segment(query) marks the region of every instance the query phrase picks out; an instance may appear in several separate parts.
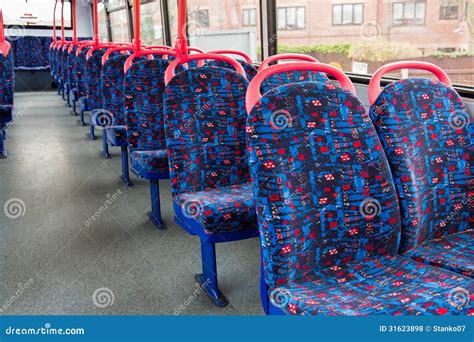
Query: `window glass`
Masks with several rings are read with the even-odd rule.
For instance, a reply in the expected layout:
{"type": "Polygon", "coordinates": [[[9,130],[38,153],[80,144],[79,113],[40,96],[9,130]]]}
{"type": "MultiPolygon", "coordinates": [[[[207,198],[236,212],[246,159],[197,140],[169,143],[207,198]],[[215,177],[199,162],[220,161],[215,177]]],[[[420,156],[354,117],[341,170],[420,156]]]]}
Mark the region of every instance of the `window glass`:
{"type": "Polygon", "coordinates": [[[99,22],[98,20],[99,26],[99,40],[107,42],[109,39],[108,35],[107,22],[105,7],[103,3],[99,3],[98,6],[98,16],[99,22]]]}
{"type": "MultiPolygon", "coordinates": [[[[188,32],[190,45],[209,51],[220,49],[228,49],[239,50],[245,52],[255,61],[259,60],[260,44],[260,33],[259,6],[260,0],[234,0],[230,1],[188,0],[188,32]]],[[[298,24],[300,14],[295,7],[290,19],[294,26],[298,24]]],[[[173,22],[172,33],[174,37],[176,36],[177,24],[173,22]]],[[[171,10],[172,5],[175,1],[171,0],[169,4],[171,10]]],[[[177,16],[177,12],[172,12],[172,17],[177,16]]]]}
{"type": "MultiPolygon", "coordinates": [[[[35,27],[53,27],[53,15],[55,2],[51,0],[0,0],[0,8],[2,9],[4,18],[4,24],[8,26],[35,27]]],[[[71,2],[64,2],[64,18],[65,28],[72,28],[72,21],[71,2]]],[[[58,0],[58,4],[56,7],[56,25],[59,29],[61,25],[61,4],[58,0]]]]}
{"type": "Polygon", "coordinates": [[[123,6],[125,6],[127,4],[127,0],[107,0],[107,5],[109,9],[112,9],[117,8],[123,6]]]}
{"type": "Polygon", "coordinates": [[[162,21],[161,16],[161,4],[159,0],[141,0],[140,14],[141,32],[141,39],[143,44],[148,45],[164,45],[164,41],[162,21]]]}
{"type": "Polygon", "coordinates": [[[110,13],[110,22],[112,33],[112,38],[113,42],[130,42],[130,39],[128,25],[128,16],[126,10],[115,11],[110,13]]]}
{"type": "MultiPolygon", "coordinates": [[[[311,0],[277,0],[278,16],[278,49],[279,53],[290,52],[309,54],[321,62],[335,65],[347,72],[359,74],[373,74],[381,65],[402,60],[417,60],[436,64],[446,71],[454,84],[474,86],[474,25],[474,1],[442,0],[433,1],[421,0],[346,0],[317,1],[311,0]],[[292,30],[290,8],[304,8],[306,17],[305,24],[300,30],[292,30]],[[441,9],[454,6],[453,12],[457,13],[442,15],[441,9]],[[442,18],[453,17],[448,20],[442,18]]],[[[430,77],[427,73],[409,70],[403,75],[430,77]]],[[[391,76],[402,77],[401,72],[395,72],[391,76]]],[[[298,18],[296,22],[303,20],[298,18]]]]}

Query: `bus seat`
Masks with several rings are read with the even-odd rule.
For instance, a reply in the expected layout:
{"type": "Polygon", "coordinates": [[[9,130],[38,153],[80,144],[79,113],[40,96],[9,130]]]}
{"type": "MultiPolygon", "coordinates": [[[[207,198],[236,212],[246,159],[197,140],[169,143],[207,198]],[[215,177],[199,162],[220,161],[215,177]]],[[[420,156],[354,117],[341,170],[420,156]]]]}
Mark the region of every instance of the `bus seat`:
{"type": "Polygon", "coordinates": [[[88,110],[87,104],[86,93],[85,78],[86,60],[86,56],[88,52],[91,47],[79,47],[77,53],[74,70],[75,80],[75,87],[76,91],[72,93],[73,95],[72,99],[74,107],[76,102],[79,102],[80,116],[80,125],[84,127],[84,112],[88,110]]]}
{"type": "Polygon", "coordinates": [[[128,144],[126,134],[126,125],[124,109],[124,104],[125,98],[123,85],[124,79],[124,65],[126,60],[130,54],[122,54],[114,51],[103,65],[101,77],[102,88],[103,108],[112,114],[113,120],[104,127],[103,136],[103,153],[106,159],[110,157],[108,146],[109,142],[113,146],[121,148],[122,166],[122,181],[127,185],[132,185],[129,174],[129,165],[128,144]]]}
{"type": "Polygon", "coordinates": [[[76,79],[75,81],[76,75],[75,64],[77,56],[76,55],[78,47],[79,46],[75,45],[71,47],[73,48],[68,49],[67,64],[68,73],[67,74],[67,82],[69,91],[68,96],[71,102],[73,109],[73,114],[76,115],[77,90],[76,85],[76,79]]]}
{"type": "Polygon", "coordinates": [[[472,238],[474,233],[474,126],[462,100],[453,88],[447,75],[435,65],[421,62],[399,62],[385,65],[375,73],[370,85],[371,105],[370,116],[379,135],[388,158],[401,204],[402,234],[400,252],[417,260],[469,276],[474,278],[474,247],[472,238]],[[414,68],[429,71],[438,76],[439,81],[422,78],[405,79],[391,83],[381,91],[380,79],[384,73],[404,68],[414,68]]]}
{"type": "Polygon", "coordinates": [[[131,171],[139,177],[150,181],[150,189],[152,209],[148,215],[152,223],[159,229],[166,229],[166,224],[162,221],[160,201],[159,180],[169,178],[168,163],[164,132],[163,109],[164,74],[169,64],[167,60],[159,59],[151,59],[135,58],[126,74],[124,83],[125,103],[125,117],[127,129],[126,133],[130,152],[131,171]]]}
{"type": "MultiPolygon", "coordinates": [[[[89,112],[89,123],[90,131],[89,136],[91,140],[96,139],[94,127],[97,126],[102,126],[98,119],[104,112],[102,106],[101,80],[102,60],[102,55],[106,52],[107,48],[100,48],[91,52],[90,58],[86,58],[86,63],[84,77],[85,75],[84,81],[86,92],[86,100],[82,104],[83,108],[87,108],[89,112]]],[[[84,112],[81,107],[81,112],[84,112]]]]}
{"type": "Polygon", "coordinates": [[[400,235],[400,214],[397,196],[386,157],[376,132],[362,103],[355,95],[355,88],[342,71],[325,64],[296,63],[291,65],[277,65],[260,72],[250,84],[247,97],[248,122],[247,127],[250,167],[261,241],[265,285],[262,294],[264,302],[270,303],[268,313],[273,314],[306,315],[372,315],[463,314],[474,311],[469,305],[462,308],[449,302],[450,293],[458,286],[474,291],[474,281],[469,278],[424,264],[397,254],[400,235]],[[261,82],[275,74],[302,70],[327,73],[337,78],[342,87],[330,83],[306,82],[283,85],[260,96],[261,82]]]}
{"type": "Polygon", "coordinates": [[[7,125],[13,118],[14,83],[14,68],[13,51],[11,47],[7,57],[0,53],[0,81],[1,79],[0,88],[0,159],[6,158],[7,152],[5,148],[4,140],[6,136],[7,125]]]}
{"type": "MultiPolygon", "coordinates": [[[[249,81],[253,79],[253,77],[257,74],[257,70],[254,66],[254,65],[241,60],[237,60],[242,66],[244,69],[246,73],[247,78],[249,81]]],[[[206,65],[211,66],[222,67],[232,69],[232,66],[225,62],[221,61],[210,61],[206,63],[206,65]]]]}
{"type": "Polygon", "coordinates": [[[189,233],[200,237],[202,254],[203,274],[196,275],[196,279],[216,306],[224,306],[229,303],[218,287],[215,248],[215,243],[244,239],[256,236],[256,226],[255,211],[251,192],[245,141],[245,95],[248,83],[242,66],[236,61],[229,57],[221,55],[203,54],[189,56],[180,63],[187,63],[191,61],[217,59],[231,64],[234,70],[207,66],[187,69],[174,75],[174,68],[181,64],[175,60],[167,70],[164,100],[166,142],[168,150],[171,184],[175,213],[175,220],[189,233]]]}
{"type": "Polygon", "coordinates": [[[43,49],[43,56],[44,66],[47,67],[51,68],[50,61],[50,46],[53,41],[53,38],[51,37],[41,37],[43,49]]]}
{"type": "Polygon", "coordinates": [[[42,40],[38,37],[29,36],[25,36],[20,38],[16,42],[16,54],[15,65],[16,69],[21,70],[43,70],[47,67],[44,65],[43,48],[42,40]]]}

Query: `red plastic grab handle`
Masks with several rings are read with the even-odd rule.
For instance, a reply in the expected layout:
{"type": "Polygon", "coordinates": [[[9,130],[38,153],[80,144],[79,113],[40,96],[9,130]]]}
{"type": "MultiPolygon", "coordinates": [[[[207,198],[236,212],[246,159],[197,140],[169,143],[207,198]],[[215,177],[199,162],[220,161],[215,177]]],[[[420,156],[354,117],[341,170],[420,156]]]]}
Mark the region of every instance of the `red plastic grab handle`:
{"type": "Polygon", "coordinates": [[[309,71],[322,72],[330,75],[336,78],[344,89],[348,90],[355,95],[356,93],[354,85],[346,75],[340,70],[330,65],[319,63],[291,63],[271,66],[259,72],[250,83],[247,91],[246,100],[246,109],[249,114],[253,108],[258,102],[262,96],[260,89],[263,81],[273,75],[285,72],[302,71],[309,71]]]}
{"type": "Polygon", "coordinates": [[[377,99],[382,91],[380,84],[381,79],[384,74],[397,70],[406,69],[417,69],[424,70],[430,72],[436,76],[440,82],[444,83],[450,87],[453,86],[449,77],[442,69],[435,65],[430,63],[425,62],[413,61],[402,61],[398,62],[390,63],[379,68],[375,73],[372,78],[370,82],[368,91],[369,93],[369,99],[370,105],[374,104],[377,99]]]}
{"type": "Polygon", "coordinates": [[[50,44],[50,48],[52,48],[52,45],[57,42],[56,31],[56,12],[58,0],[55,0],[53,16],[53,42],[50,44]]]}
{"type": "Polygon", "coordinates": [[[186,58],[180,60],[178,59],[172,62],[167,69],[165,73],[165,86],[172,80],[175,75],[175,71],[176,67],[180,64],[184,64],[191,61],[196,60],[205,60],[207,59],[224,61],[232,65],[236,71],[238,73],[247,79],[246,74],[241,64],[234,59],[227,56],[207,53],[205,54],[188,55],[186,58]]]}
{"type": "Polygon", "coordinates": [[[123,46],[123,44],[113,43],[95,43],[91,49],[88,52],[86,56],[86,60],[88,60],[92,55],[94,51],[104,48],[112,48],[119,47],[123,46]]]}
{"type": "Polygon", "coordinates": [[[73,33],[73,37],[72,41],[73,43],[77,42],[77,25],[76,6],[76,0],[72,0],[71,4],[72,8],[72,17],[73,33]]]}
{"type": "Polygon", "coordinates": [[[208,53],[215,54],[228,54],[237,55],[243,57],[246,63],[253,64],[252,60],[251,60],[250,56],[245,53],[241,51],[235,50],[214,50],[216,51],[211,51],[208,53]]]}
{"type": "Polygon", "coordinates": [[[133,49],[133,45],[128,45],[130,46],[125,46],[110,48],[106,51],[102,58],[102,65],[105,65],[108,59],[113,52],[115,52],[127,50],[131,50],[133,49]]]}
{"type": "Polygon", "coordinates": [[[142,56],[146,56],[159,54],[160,55],[171,55],[176,57],[176,55],[174,51],[170,50],[142,50],[137,52],[136,52],[129,57],[127,59],[124,65],[124,74],[126,74],[132,65],[133,60],[138,57],[142,56]]]}
{"type": "Polygon", "coordinates": [[[268,67],[271,63],[281,60],[292,60],[303,61],[319,63],[318,60],[311,56],[303,54],[293,53],[285,53],[283,54],[279,54],[271,56],[264,60],[258,69],[259,72],[264,69],[268,67]]]}
{"type": "Polygon", "coordinates": [[[72,52],[73,47],[77,46],[86,45],[90,45],[94,42],[93,41],[89,41],[83,40],[85,41],[78,41],[74,42],[71,44],[70,44],[68,52],[72,52]]]}
{"type": "Polygon", "coordinates": [[[2,9],[0,7],[0,43],[2,43],[6,41],[4,30],[3,15],[2,9]]]}

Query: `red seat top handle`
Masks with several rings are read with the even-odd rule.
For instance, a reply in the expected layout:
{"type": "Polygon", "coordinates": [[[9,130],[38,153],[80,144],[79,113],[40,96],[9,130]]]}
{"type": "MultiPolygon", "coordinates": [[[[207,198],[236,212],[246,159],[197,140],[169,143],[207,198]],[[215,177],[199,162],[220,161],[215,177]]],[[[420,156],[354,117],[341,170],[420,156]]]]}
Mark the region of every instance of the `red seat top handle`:
{"type": "Polygon", "coordinates": [[[447,74],[442,69],[435,65],[431,63],[416,61],[401,61],[387,64],[379,68],[375,73],[372,78],[370,82],[368,91],[369,93],[369,99],[370,105],[373,105],[381,93],[382,91],[380,84],[383,75],[396,70],[407,69],[415,69],[424,70],[430,72],[436,76],[440,82],[444,83],[450,87],[452,86],[451,80],[447,74]]]}
{"type": "Polygon", "coordinates": [[[178,59],[172,62],[167,69],[165,73],[165,86],[172,80],[175,75],[175,71],[176,67],[180,64],[184,64],[191,61],[196,60],[214,60],[223,61],[228,63],[232,65],[236,71],[238,73],[247,79],[246,74],[241,64],[234,59],[224,55],[205,53],[207,54],[203,54],[189,55],[183,59],[178,59]]]}
{"type": "Polygon", "coordinates": [[[213,50],[215,51],[211,51],[208,53],[215,54],[228,54],[237,55],[243,57],[246,63],[250,64],[254,64],[253,63],[250,57],[250,56],[245,53],[241,51],[235,50],[213,50]]]}
{"type": "Polygon", "coordinates": [[[263,81],[273,75],[286,72],[303,71],[308,71],[323,72],[336,78],[344,89],[345,89],[356,95],[355,87],[349,78],[341,70],[329,65],[320,63],[290,63],[271,66],[259,72],[250,83],[247,91],[246,100],[246,109],[249,114],[262,97],[261,88],[263,81]]]}
{"type": "Polygon", "coordinates": [[[11,47],[10,43],[6,40],[5,33],[4,33],[3,14],[1,7],[0,10],[0,52],[6,57],[7,57],[11,47]]]}
{"type": "Polygon", "coordinates": [[[302,61],[313,62],[318,63],[318,60],[311,56],[303,54],[293,53],[286,53],[282,54],[279,54],[271,56],[264,60],[260,66],[258,70],[259,71],[260,71],[266,68],[272,63],[276,62],[280,60],[293,60],[302,61]]]}
{"type": "Polygon", "coordinates": [[[162,55],[162,56],[169,55],[176,57],[176,53],[172,50],[143,50],[143,49],[137,52],[136,52],[129,57],[127,59],[124,65],[124,74],[126,74],[131,67],[134,59],[141,56],[162,55]]]}
{"type": "Polygon", "coordinates": [[[133,49],[133,45],[128,45],[124,46],[114,47],[108,49],[104,54],[102,57],[102,65],[105,65],[110,56],[113,52],[118,52],[122,51],[129,50],[133,49]]]}

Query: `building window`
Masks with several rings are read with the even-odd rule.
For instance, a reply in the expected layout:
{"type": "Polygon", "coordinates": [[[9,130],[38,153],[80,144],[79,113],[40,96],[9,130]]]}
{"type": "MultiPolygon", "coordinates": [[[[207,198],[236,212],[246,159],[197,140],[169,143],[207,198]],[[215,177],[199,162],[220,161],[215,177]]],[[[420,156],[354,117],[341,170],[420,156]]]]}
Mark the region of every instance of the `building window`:
{"type": "Polygon", "coordinates": [[[243,26],[256,26],[256,16],[257,14],[256,9],[243,9],[243,26]]]}
{"type": "Polygon", "coordinates": [[[209,14],[209,10],[205,9],[206,10],[201,10],[201,9],[196,11],[196,18],[197,24],[199,27],[208,28],[210,25],[209,14]]]}
{"type": "Polygon", "coordinates": [[[425,23],[425,19],[426,1],[411,1],[409,2],[395,2],[393,5],[393,24],[397,26],[406,25],[422,25],[425,23]]]}
{"type": "Polygon", "coordinates": [[[300,30],[305,29],[305,19],[306,15],[305,11],[306,7],[282,7],[278,9],[278,30],[300,30]]]}
{"type": "Polygon", "coordinates": [[[339,5],[333,5],[333,19],[332,21],[333,25],[361,25],[363,22],[364,8],[364,4],[341,4],[339,5]]]}
{"type": "Polygon", "coordinates": [[[458,17],[458,1],[456,0],[443,0],[441,1],[440,10],[440,19],[457,19],[458,17]]]}

